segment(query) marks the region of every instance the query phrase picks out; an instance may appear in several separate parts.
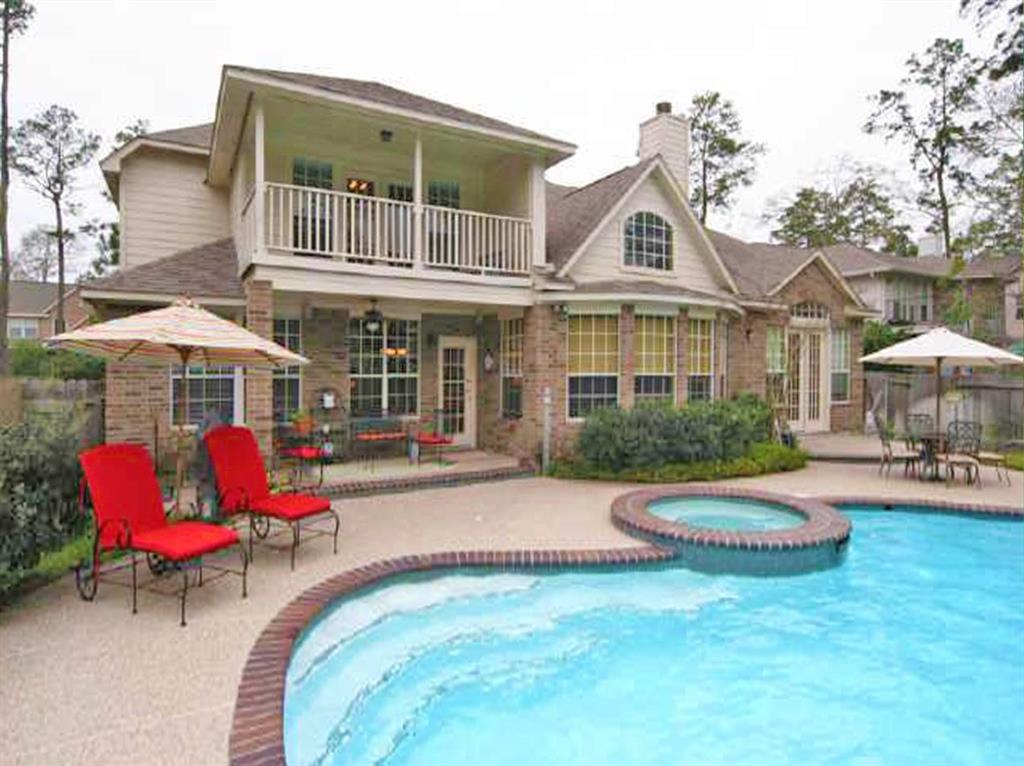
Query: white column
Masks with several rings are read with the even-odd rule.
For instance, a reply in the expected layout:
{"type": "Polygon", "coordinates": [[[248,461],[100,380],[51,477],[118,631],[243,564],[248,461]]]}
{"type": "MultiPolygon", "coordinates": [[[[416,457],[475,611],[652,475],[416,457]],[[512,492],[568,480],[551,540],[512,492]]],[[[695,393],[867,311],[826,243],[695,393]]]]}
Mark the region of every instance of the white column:
{"type": "Polygon", "coordinates": [[[263,254],[265,242],[265,217],[264,213],[265,203],[265,134],[264,113],[262,105],[258,100],[255,105],[254,120],[254,195],[253,204],[255,220],[255,250],[258,255],[263,254]]]}
{"type": "Polygon", "coordinates": [[[413,191],[413,230],[414,234],[413,251],[413,269],[422,268],[424,256],[423,185],[422,150],[422,140],[420,135],[417,131],[414,144],[413,191]]]}
{"type": "Polygon", "coordinates": [[[544,265],[546,261],[546,192],[544,174],[544,164],[538,159],[531,161],[529,180],[530,196],[531,240],[532,263],[535,267],[544,265]]]}

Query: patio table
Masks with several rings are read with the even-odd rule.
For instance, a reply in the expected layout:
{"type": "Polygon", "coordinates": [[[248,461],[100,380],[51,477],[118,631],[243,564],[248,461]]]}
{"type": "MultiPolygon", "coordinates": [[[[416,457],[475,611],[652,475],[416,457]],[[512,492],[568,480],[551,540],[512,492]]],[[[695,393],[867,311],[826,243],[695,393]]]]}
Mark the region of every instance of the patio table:
{"type": "Polygon", "coordinates": [[[943,452],[945,447],[945,434],[938,431],[926,431],[912,434],[912,438],[921,443],[922,450],[923,469],[921,473],[921,478],[933,481],[941,481],[943,477],[939,476],[939,463],[937,456],[943,452]]]}

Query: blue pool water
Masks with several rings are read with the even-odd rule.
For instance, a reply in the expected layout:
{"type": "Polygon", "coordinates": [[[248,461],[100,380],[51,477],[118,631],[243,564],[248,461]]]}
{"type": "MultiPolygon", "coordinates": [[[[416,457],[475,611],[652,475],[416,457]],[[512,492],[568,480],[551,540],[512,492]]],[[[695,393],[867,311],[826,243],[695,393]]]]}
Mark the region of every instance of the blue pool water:
{"type": "Polygon", "coordinates": [[[941,515],[852,510],[854,531],[846,561],[834,569],[796,577],[764,578],[707,575],[673,567],[539,575],[447,573],[399,580],[335,605],[300,641],[289,669],[285,706],[285,746],[290,766],[313,764],[615,764],[1024,764],[1024,523],[941,515]]]}
{"type": "Polygon", "coordinates": [[[723,497],[683,496],[653,501],[647,507],[648,511],[655,516],[676,522],[684,522],[693,527],[735,531],[766,531],[786,529],[799,526],[807,522],[804,516],[782,505],[760,501],[723,497]]]}

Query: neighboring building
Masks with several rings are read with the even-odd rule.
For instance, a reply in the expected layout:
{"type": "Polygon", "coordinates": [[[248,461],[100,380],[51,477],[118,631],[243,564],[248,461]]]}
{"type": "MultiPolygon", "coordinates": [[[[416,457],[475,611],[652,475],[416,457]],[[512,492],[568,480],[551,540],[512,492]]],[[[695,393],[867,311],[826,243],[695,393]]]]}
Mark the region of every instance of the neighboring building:
{"type": "MultiPolygon", "coordinates": [[[[873,313],[822,254],[743,243],[703,229],[687,204],[689,123],[664,104],[640,127],[639,162],[577,189],[546,183],[545,170],[575,153],[572,144],[377,83],[227,66],[223,71],[214,124],[156,133],[131,141],[101,162],[121,215],[121,272],[86,285],[84,295],[102,317],[168,302],[182,293],[309,357],[311,365],[275,373],[218,368],[195,372],[190,395],[193,422],[208,408],[252,427],[266,449],[274,424],[299,407],[319,412],[330,399],[350,418],[433,418],[460,443],[532,458],[539,452],[546,397],[550,402],[557,450],[565,451],[584,416],[595,407],[659,400],[681,403],[752,391],[784,399],[794,428],[807,431],[860,427],[862,376],[857,360],[862,320],[873,313]]],[[[178,394],[167,371],[113,363],[107,366],[107,439],[148,442],[155,422],[165,436],[178,394]]]]}
{"type": "MultiPolygon", "coordinates": [[[[56,283],[39,282],[23,280],[11,280],[10,284],[7,329],[8,338],[15,340],[31,339],[40,340],[47,338],[56,333],[56,323],[58,288],[56,283]]],[[[88,317],[88,311],[82,302],[78,285],[68,285],[65,290],[64,304],[65,320],[68,329],[73,329],[83,323],[88,317]]]]}
{"type": "Polygon", "coordinates": [[[954,262],[939,255],[903,257],[878,252],[852,245],[842,244],[821,248],[823,252],[869,307],[881,313],[887,323],[905,327],[915,333],[924,332],[943,323],[943,317],[956,293],[955,287],[963,286],[972,310],[972,317],[964,331],[998,345],[1008,346],[1024,338],[1024,325],[1020,319],[1021,257],[975,257],[952,281],[947,281],[954,262]]]}

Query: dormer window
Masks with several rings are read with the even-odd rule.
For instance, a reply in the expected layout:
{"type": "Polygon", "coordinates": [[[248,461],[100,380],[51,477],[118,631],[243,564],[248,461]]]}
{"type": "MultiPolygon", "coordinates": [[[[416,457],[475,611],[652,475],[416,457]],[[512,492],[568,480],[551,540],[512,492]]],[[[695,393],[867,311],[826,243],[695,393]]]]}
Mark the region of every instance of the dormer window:
{"type": "Polygon", "coordinates": [[[624,265],[628,267],[636,267],[668,271],[673,269],[673,234],[671,224],[656,213],[643,211],[630,216],[626,221],[624,229],[624,265]]]}

